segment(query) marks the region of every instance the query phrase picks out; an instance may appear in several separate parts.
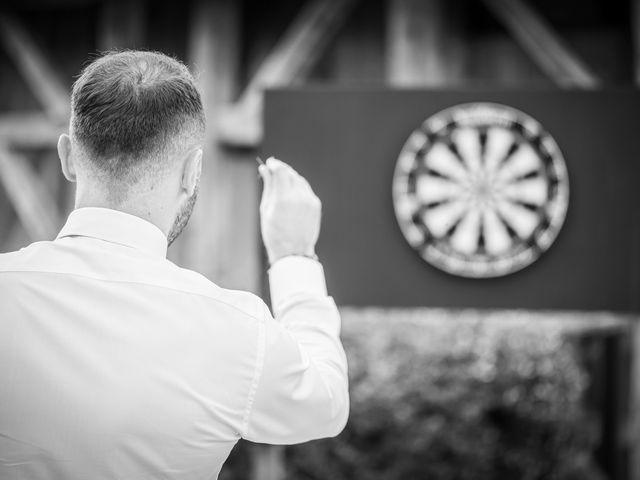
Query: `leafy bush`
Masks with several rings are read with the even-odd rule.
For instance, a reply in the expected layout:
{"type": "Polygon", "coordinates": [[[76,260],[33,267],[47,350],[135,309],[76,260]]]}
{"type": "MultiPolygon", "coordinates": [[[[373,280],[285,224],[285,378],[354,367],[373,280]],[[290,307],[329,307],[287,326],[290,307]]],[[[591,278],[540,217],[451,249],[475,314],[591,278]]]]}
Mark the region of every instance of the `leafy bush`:
{"type": "Polygon", "coordinates": [[[540,314],[509,312],[480,313],[475,311],[343,309],[343,339],[350,366],[351,416],[345,431],[338,438],[307,443],[287,449],[287,476],[292,479],[371,480],[415,479],[444,480],[598,480],[604,478],[593,465],[592,454],[597,433],[593,423],[582,407],[581,400],[588,380],[578,360],[574,346],[565,333],[567,321],[552,321],[540,314]]]}

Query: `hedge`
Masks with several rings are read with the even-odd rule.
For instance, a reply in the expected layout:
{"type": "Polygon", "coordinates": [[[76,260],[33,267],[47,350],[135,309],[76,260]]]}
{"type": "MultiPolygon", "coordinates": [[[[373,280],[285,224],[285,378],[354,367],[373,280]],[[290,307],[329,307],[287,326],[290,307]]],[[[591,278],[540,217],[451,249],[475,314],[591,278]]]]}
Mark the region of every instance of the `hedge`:
{"type": "MultiPolygon", "coordinates": [[[[316,480],[397,480],[418,479],[441,480],[601,480],[605,478],[594,464],[593,453],[598,437],[597,420],[584,409],[582,399],[588,380],[570,333],[581,323],[571,314],[536,314],[513,311],[507,312],[450,311],[433,309],[407,310],[355,309],[344,308],[343,314],[343,340],[349,361],[351,415],[345,431],[338,437],[286,448],[286,478],[316,480]]],[[[246,468],[246,446],[240,446],[221,479],[245,478],[233,474],[246,468]]]]}

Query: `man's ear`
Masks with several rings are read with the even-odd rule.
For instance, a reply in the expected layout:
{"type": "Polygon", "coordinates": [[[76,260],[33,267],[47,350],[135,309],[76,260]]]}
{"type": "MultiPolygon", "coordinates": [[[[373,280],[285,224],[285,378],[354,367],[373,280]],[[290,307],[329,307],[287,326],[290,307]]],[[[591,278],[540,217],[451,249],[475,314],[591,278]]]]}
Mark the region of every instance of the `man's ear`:
{"type": "Polygon", "coordinates": [[[202,164],[203,150],[199,148],[190,152],[185,159],[181,184],[181,186],[188,196],[192,196],[201,174],[202,164]]]}
{"type": "Polygon", "coordinates": [[[61,164],[63,174],[68,181],[72,182],[76,182],[76,172],[71,153],[71,141],[69,135],[63,133],[59,138],[57,145],[57,149],[61,164]]]}

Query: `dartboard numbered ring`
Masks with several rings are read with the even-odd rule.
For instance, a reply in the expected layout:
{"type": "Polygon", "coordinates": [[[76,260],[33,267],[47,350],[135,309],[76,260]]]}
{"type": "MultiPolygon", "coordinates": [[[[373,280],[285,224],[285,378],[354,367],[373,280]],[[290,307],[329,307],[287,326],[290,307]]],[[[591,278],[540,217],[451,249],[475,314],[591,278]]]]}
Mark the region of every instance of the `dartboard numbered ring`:
{"type": "Polygon", "coordinates": [[[411,134],[400,152],[393,179],[393,202],[397,221],[406,240],[426,262],[451,274],[475,278],[486,278],[507,275],[530,265],[551,246],[562,226],[566,215],[569,197],[569,184],[566,165],[557,143],[536,120],[516,109],[495,103],[469,103],[446,109],[427,119],[422,126],[411,134]]]}

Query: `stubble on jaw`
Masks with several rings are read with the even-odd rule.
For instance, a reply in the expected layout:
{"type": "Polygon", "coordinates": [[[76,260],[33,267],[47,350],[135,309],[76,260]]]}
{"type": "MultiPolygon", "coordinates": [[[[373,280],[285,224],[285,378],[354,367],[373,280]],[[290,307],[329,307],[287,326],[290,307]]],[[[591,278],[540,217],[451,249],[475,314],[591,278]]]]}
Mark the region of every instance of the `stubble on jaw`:
{"type": "Polygon", "coordinates": [[[181,233],[187,224],[192,214],[197,198],[199,185],[196,185],[193,193],[189,198],[176,217],[172,226],[167,236],[168,246],[170,246],[181,233]]]}

